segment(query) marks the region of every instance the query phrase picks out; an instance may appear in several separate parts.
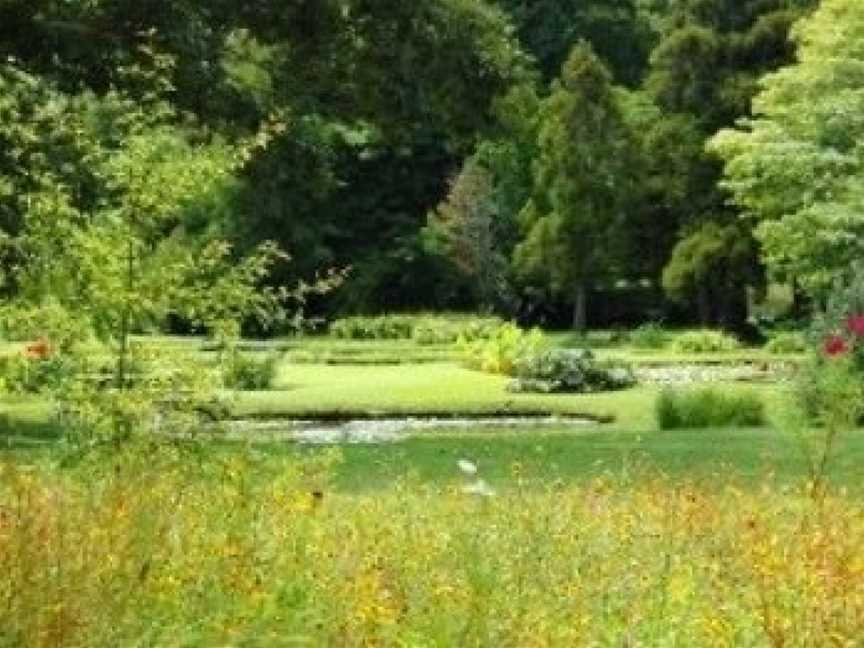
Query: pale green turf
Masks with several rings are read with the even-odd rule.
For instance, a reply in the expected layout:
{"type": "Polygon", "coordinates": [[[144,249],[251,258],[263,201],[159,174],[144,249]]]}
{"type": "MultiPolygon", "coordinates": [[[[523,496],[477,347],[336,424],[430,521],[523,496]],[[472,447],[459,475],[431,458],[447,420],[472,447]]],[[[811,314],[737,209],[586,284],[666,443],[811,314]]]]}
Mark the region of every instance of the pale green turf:
{"type": "MultiPolygon", "coordinates": [[[[622,391],[593,394],[516,394],[506,391],[510,378],[470,370],[453,363],[432,363],[419,365],[378,366],[374,367],[285,364],[281,369],[274,390],[265,392],[250,392],[239,395],[234,415],[309,416],[321,415],[406,414],[548,413],[612,418],[617,427],[633,430],[654,430],[654,402],[660,387],[642,386],[622,391]]],[[[775,386],[724,385],[724,389],[757,389],[770,403],[778,400],[779,388],[775,386]]]]}
{"type": "MultiPolygon", "coordinates": [[[[362,341],[338,340],[327,337],[306,337],[263,342],[247,341],[243,344],[250,349],[288,351],[273,391],[237,394],[235,416],[279,416],[283,417],[393,415],[412,414],[455,415],[520,413],[574,415],[614,419],[614,428],[639,431],[655,429],[654,404],[659,387],[643,386],[621,392],[571,395],[514,394],[506,390],[509,378],[469,370],[460,366],[456,360],[434,361],[437,356],[446,357],[453,352],[450,346],[423,347],[410,341],[362,341]],[[376,360],[388,358],[404,364],[374,364],[376,360]],[[306,354],[303,364],[290,359],[297,354],[306,354]],[[425,362],[413,364],[412,359],[423,355],[425,362]]],[[[617,356],[644,362],[730,361],[756,357],[771,358],[759,350],[747,349],[729,354],[686,356],[663,352],[635,350],[620,346],[598,350],[599,357],[617,356]]],[[[0,406],[0,411],[11,418],[27,421],[44,420],[47,408],[37,400],[8,397],[0,406]]],[[[179,346],[189,351],[211,355],[203,350],[205,341],[201,338],[143,336],[135,339],[166,347],[179,346]]],[[[734,384],[723,389],[756,389],[769,404],[769,412],[775,410],[780,388],[776,386],[745,386],[734,384]]],[[[552,344],[565,345],[573,342],[572,334],[552,334],[552,344]]]]}

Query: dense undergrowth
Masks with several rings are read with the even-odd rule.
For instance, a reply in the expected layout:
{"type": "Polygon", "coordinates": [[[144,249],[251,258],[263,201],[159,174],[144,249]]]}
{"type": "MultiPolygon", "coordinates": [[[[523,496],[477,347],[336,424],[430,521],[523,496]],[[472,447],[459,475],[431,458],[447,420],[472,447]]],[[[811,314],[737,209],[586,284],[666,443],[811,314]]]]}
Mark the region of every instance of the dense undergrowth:
{"type": "Polygon", "coordinates": [[[765,406],[757,394],[752,392],[738,392],[730,393],[714,388],[707,388],[679,390],[664,389],[659,396],[656,403],[656,414],[660,430],[720,427],[758,427],[765,424],[765,406]]]}
{"type": "Polygon", "coordinates": [[[115,451],[110,460],[97,459],[66,469],[0,463],[0,645],[65,646],[116,645],[594,645],[853,645],[864,632],[864,515],[861,503],[838,494],[818,499],[768,483],[760,489],[690,484],[647,473],[627,478],[601,477],[581,486],[520,489],[520,465],[511,467],[516,488],[497,497],[477,499],[461,493],[457,478],[448,486],[424,486],[408,481],[373,495],[340,495],[328,489],[330,465],[338,456],[325,454],[315,462],[257,457],[248,451],[219,457],[147,446],[115,451]]]}

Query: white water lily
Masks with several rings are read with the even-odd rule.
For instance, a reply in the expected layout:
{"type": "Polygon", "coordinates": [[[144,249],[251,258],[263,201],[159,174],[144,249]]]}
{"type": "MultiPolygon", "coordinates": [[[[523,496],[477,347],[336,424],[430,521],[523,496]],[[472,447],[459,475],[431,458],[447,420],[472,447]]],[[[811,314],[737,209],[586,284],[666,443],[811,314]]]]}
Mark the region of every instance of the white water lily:
{"type": "Polygon", "coordinates": [[[478,468],[476,464],[468,460],[464,459],[460,459],[457,463],[458,468],[464,475],[469,476],[476,476],[478,472],[478,468]]]}

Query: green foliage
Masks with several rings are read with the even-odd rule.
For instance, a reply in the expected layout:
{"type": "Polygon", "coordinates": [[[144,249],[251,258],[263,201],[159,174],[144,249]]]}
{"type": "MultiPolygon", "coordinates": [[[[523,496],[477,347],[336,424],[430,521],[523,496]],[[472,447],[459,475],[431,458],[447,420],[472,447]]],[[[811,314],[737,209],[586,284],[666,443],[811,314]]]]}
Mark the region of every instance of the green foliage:
{"type": "Polygon", "coordinates": [[[42,339],[55,348],[65,351],[90,343],[93,336],[93,324],[79,313],[72,313],[54,300],[49,298],[45,302],[37,304],[11,303],[0,310],[0,329],[5,340],[24,342],[30,342],[42,339]]]}
{"type": "Polygon", "coordinates": [[[411,339],[416,319],[412,316],[385,315],[372,317],[356,316],[337,319],[330,324],[329,329],[330,334],[339,339],[370,340],[386,340],[411,339]]]}
{"type": "Polygon", "coordinates": [[[859,421],[864,413],[860,404],[864,394],[861,376],[849,359],[833,359],[829,361],[819,358],[815,358],[804,364],[797,374],[794,389],[796,408],[803,413],[809,421],[824,424],[831,420],[843,421],[843,428],[853,427],[859,421]]]}
{"type": "MultiPolygon", "coordinates": [[[[571,282],[532,274],[555,266],[566,275],[572,240],[557,250],[553,239],[575,238],[559,205],[572,202],[566,179],[598,175],[596,184],[580,182],[578,211],[592,195],[601,209],[614,197],[627,204],[616,206],[615,246],[602,241],[586,249],[604,250],[590,265],[601,278],[656,279],[673,246],[708,218],[727,226],[736,216],[716,189],[718,163],[703,153],[704,137],[746,113],[758,75],[791,57],[786,28],[809,2],[796,0],[530,0],[430,0],[423,2],[332,0],[246,3],[178,1],[162,7],[151,1],[27,2],[7,0],[0,9],[3,70],[0,74],[0,219],[4,232],[17,237],[25,212],[39,211],[44,222],[56,222],[57,241],[70,241],[70,251],[45,283],[70,283],[64,269],[76,259],[77,237],[67,237],[68,222],[100,221],[95,247],[118,249],[129,239],[119,227],[110,235],[102,226],[106,212],[134,212],[118,198],[128,194],[145,213],[158,202],[172,214],[157,230],[194,244],[196,233],[231,239],[234,257],[245,256],[266,240],[297,253],[294,264],[270,268],[269,285],[291,285],[327,266],[354,268],[343,294],[323,306],[331,312],[374,312],[473,305],[471,291],[491,293],[486,281],[470,281],[422,248],[419,235],[425,217],[446,195],[446,178],[475,165],[489,174],[478,223],[491,215],[501,236],[480,276],[498,275],[520,237],[516,216],[532,197],[537,204],[528,222],[555,214],[566,222],[544,225],[526,248],[523,268],[533,282],[564,285],[565,299],[573,299],[571,282]],[[581,105],[568,125],[538,118],[540,101],[576,42],[586,40],[611,72],[605,79],[637,90],[653,47],[647,84],[635,93],[612,89],[629,139],[637,139],[638,156],[617,164],[640,179],[609,187],[607,170],[623,156],[598,150],[597,133],[616,141],[621,133],[581,105]],[[230,142],[259,133],[271,114],[282,115],[280,131],[237,172],[230,142]],[[558,168],[536,183],[532,167],[558,168]],[[548,134],[542,148],[537,134],[542,121],[548,134]],[[548,191],[552,174],[562,176],[558,187],[548,191]],[[556,163],[556,151],[577,150],[556,163]],[[573,160],[589,160],[580,172],[573,160]]],[[[55,244],[44,251],[4,249],[3,268],[10,269],[39,255],[48,266],[55,244]]],[[[166,301],[153,292],[154,308],[134,309],[142,327],[158,327],[166,301]]],[[[132,246],[140,285],[149,284],[155,268],[140,257],[145,247],[132,246]]],[[[119,266],[125,253],[97,259],[119,266]]],[[[87,309],[90,295],[82,295],[78,309],[87,309]]],[[[9,279],[4,288],[14,294],[19,288],[9,279]]],[[[599,226],[607,217],[584,216],[599,226]]],[[[98,316],[95,326],[116,326],[98,316]]]]}
{"type": "Polygon", "coordinates": [[[221,382],[219,370],[194,354],[134,342],[128,350],[125,381],[122,388],[117,388],[115,353],[96,364],[96,371],[88,370],[80,371],[50,395],[57,420],[64,434],[64,444],[73,456],[89,453],[100,448],[117,448],[137,438],[148,439],[152,442],[172,437],[196,436],[204,431],[205,421],[224,408],[218,398],[221,382]]]}
{"type": "Polygon", "coordinates": [[[672,338],[661,322],[648,322],[629,332],[626,337],[627,342],[634,347],[642,349],[650,349],[655,350],[664,348],[672,338]]]}
{"type": "MultiPolygon", "coordinates": [[[[719,302],[729,293],[732,286],[758,283],[760,276],[759,268],[755,260],[755,245],[748,231],[738,224],[723,225],[709,221],[687,236],[676,245],[662,275],[663,288],[672,296],[680,299],[697,294],[701,291],[704,299],[719,302]]],[[[718,319],[708,317],[712,322],[718,319]]]]}
{"type": "Polygon", "coordinates": [[[860,361],[860,351],[848,350],[841,354],[815,356],[799,370],[792,392],[794,399],[790,404],[784,423],[795,436],[809,472],[808,494],[818,500],[825,498],[829,470],[837,458],[837,447],[842,438],[850,432],[859,428],[864,418],[864,375],[860,361]]]}
{"type": "Polygon", "coordinates": [[[631,368],[619,363],[597,362],[590,350],[564,349],[550,349],[524,358],[518,362],[515,373],[517,379],[510,387],[511,391],[520,392],[563,393],[582,393],[618,390],[634,386],[637,381],[631,368]]]}
{"type": "Polygon", "coordinates": [[[672,344],[672,350],[678,353],[720,353],[734,351],[740,348],[740,342],[734,337],[723,332],[705,329],[706,330],[692,331],[682,333],[676,336],[672,344]]]}
{"type": "Polygon", "coordinates": [[[503,323],[499,318],[455,315],[421,315],[410,315],[356,316],[337,319],[330,324],[329,332],[338,339],[353,340],[411,340],[421,345],[432,345],[454,343],[460,338],[471,341],[488,337],[503,323]]]}
{"type": "Polygon", "coordinates": [[[24,366],[17,360],[5,368],[10,389],[43,390],[53,399],[69,441],[80,448],[127,439],[138,433],[192,434],[200,426],[202,410],[215,400],[218,383],[213,371],[183,354],[170,355],[132,343],[131,335],[161,324],[169,316],[178,317],[228,342],[238,334],[241,320],[254,319],[266,326],[280,320],[288,298],[300,299],[313,287],[302,286],[295,291],[261,285],[274,263],[283,256],[273,244],[265,244],[239,259],[216,231],[195,223],[195,207],[231,183],[231,178],[256,150],[264,146],[283,128],[278,120],[264,126],[254,140],[231,145],[180,116],[166,99],[172,60],[143,47],[146,64],[131,66],[124,72],[140,84],[137,97],[114,90],[101,97],[91,93],[67,94],[52,84],[16,70],[13,62],[0,66],[0,78],[13,97],[28,97],[35,112],[49,114],[70,131],[71,149],[65,140],[39,139],[49,155],[26,154],[32,138],[17,122],[30,123],[25,114],[13,113],[13,127],[4,131],[30,182],[25,195],[0,196],[0,206],[16,216],[2,238],[4,255],[15,260],[6,279],[15,294],[0,310],[5,331],[37,344],[24,366]],[[91,356],[85,350],[93,337],[102,347],[91,356]]]}
{"type": "Polygon", "coordinates": [[[587,44],[583,42],[575,46],[563,67],[560,81],[555,82],[551,95],[542,106],[538,143],[539,151],[534,170],[535,197],[526,204],[521,216],[527,235],[515,251],[515,265],[519,273],[529,281],[539,281],[576,304],[574,311],[574,328],[585,329],[585,298],[588,286],[599,278],[612,260],[600,251],[607,249],[620,228],[623,200],[629,186],[629,160],[631,143],[629,133],[613,92],[609,73],[587,44]]]}
{"type": "Polygon", "coordinates": [[[838,280],[828,300],[826,309],[811,325],[810,337],[817,345],[808,361],[799,373],[796,385],[797,403],[808,419],[822,423],[834,435],[856,426],[864,417],[864,274],[860,263],[855,263],[850,278],[845,282],[838,280]]]}
{"type": "MultiPolygon", "coordinates": [[[[374,493],[335,494],[332,476],[342,457],[333,451],[289,459],[239,448],[211,454],[180,444],[153,449],[148,443],[72,469],[0,461],[0,501],[3,505],[3,532],[0,536],[0,589],[8,593],[0,610],[3,639],[9,645],[135,645],[145,636],[153,645],[250,645],[282,642],[285,637],[316,645],[391,643],[395,645],[503,645],[515,637],[549,645],[603,645],[629,634],[637,645],[739,643],[796,645],[856,644],[864,609],[859,560],[864,549],[861,499],[832,495],[818,508],[806,505],[797,490],[768,481],[756,487],[722,486],[693,479],[677,480],[630,465],[624,477],[605,473],[571,486],[549,478],[550,465],[578,455],[580,439],[571,434],[556,443],[556,453],[538,454],[546,439],[509,440],[507,460],[481,463],[481,474],[502,484],[499,496],[479,503],[455,487],[455,457],[441,461],[440,444],[429,453],[451,470],[438,487],[407,479],[374,493]],[[578,625],[558,613],[563,591],[571,598],[571,615],[592,622],[578,625]],[[529,489],[524,474],[538,475],[542,488],[529,489]],[[723,625],[717,626],[718,600],[724,600],[723,625]],[[619,614],[626,607],[643,622],[619,614]],[[45,601],[64,602],[47,611],[45,601]]],[[[585,448],[601,446],[594,437],[585,448]]],[[[470,448],[489,446],[485,439],[470,448]]]]}
{"type": "Polygon", "coordinates": [[[465,365],[471,368],[490,373],[509,375],[513,375],[520,363],[537,354],[546,344],[541,331],[537,329],[525,331],[513,323],[506,323],[493,330],[489,337],[472,340],[462,337],[457,341],[457,345],[464,358],[465,365]]]}
{"type": "Polygon", "coordinates": [[[411,337],[417,343],[422,345],[451,344],[460,340],[468,342],[487,339],[494,335],[503,322],[499,317],[471,317],[459,318],[435,317],[419,319],[414,326],[411,337]]]}
{"type": "Polygon", "coordinates": [[[730,126],[750,112],[750,99],[758,90],[758,79],[766,72],[791,61],[794,54],[787,38],[791,24],[810,3],[781,0],[701,0],[694,2],[645,3],[657,20],[659,38],[643,88],[661,110],[659,115],[642,121],[637,136],[640,142],[642,183],[632,206],[635,222],[640,224],[630,249],[652,262],[647,268],[661,273],[664,286],[674,298],[697,306],[702,325],[742,326],[747,318],[746,287],[762,285],[757,248],[753,243],[752,222],[739,220],[725,193],[718,188],[721,170],[715,157],[705,151],[705,143],[720,128],[730,126]]]}
{"type": "Polygon", "coordinates": [[[860,263],[855,261],[848,279],[838,278],[828,299],[826,310],[812,323],[810,336],[819,346],[797,374],[786,423],[788,428],[795,434],[810,473],[809,494],[819,501],[824,501],[829,468],[836,459],[838,444],[842,437],[859,427],[864,419],[864,274],[860,263]],[[811,431],[814,423],[818,429],[811,431]]]}
{"type": "Polygon", "coordinates": [[[0,356],[0,379],[3,392],[15,394],[39,394],[58,390],[62,388],[79,375],[81,368],[76,358],[66,354],[54,353],[46,357],[30,357],[26,353],[0,356]]]}
{"type": "Polygon", "coordinates": [[[275,380],[282,357],[279,353],[269,353],[262,357],[243,353],[234,348],[222,361],[222,378],[225,386],[230,389],[241,390],[265,390],[270,388],[275,380]]]}
{"type": "Polygon", "coordinates": [[[810,348],[807,338],[803,333],[797,332],[781,332],[772,336],[765,345],[765,349],[768,353],[777,355],[788,354],[802,353],[806,351],[810,348]]]}
{"type": "Polygon", "coordinates": [[[716,388],[678,390],[666,389],[657,398],[655,410],[659,427],[663,430],[718,427],[756,427],[765,424],[764,405],[756,393],[728,393],[716,388]]]}
{"type": "Polygon", "coordinates": [[[854,0],[828,0],[795,27],[794,35],[798,48],[798,62],[766,77],[753,104],[754,118],[741,122],[736,130],[724,130],[711,142],[711,148],[725,160],[725,186],[744,210],[758,218],[757,236],[761,243],[768,266],[780,276],[796,278],[811,294],[825,296],[835,277],[861,256],[862,161],[857,148],[864,133],[861,108],[864,97],[864,56],[860,48],[864,26],[864,7],[854,0]]]}
{"type": "Polygon", "coordinates": [[[595,0],[588,2],[576,0],[494,0],[511,14],[520,39],[527,51],[536,58],[539,69],[547,80],[556,75],[574,43],[583,40],[588,41],[614,73],[618,83],[634,85],[640,81],[653,43],[653,36],[643,14],[638,10],[638,0],[595,0]],[[625,41],[629,47],[620,47],[625,41]]]}
{"type": "Polygon", "coordinates": [[[474,160],[469,159],[458,176],[452,181],[447,199],[429,214],[427,227],[422,231],[428,246],[434,252],[438,251],[453,262],[471,281],[476,288],[481,307],[488,311],[507,300],[508,287],[506,280],[507,260],[504,254],[502,228],[495,198],[493,176],[474,160]]]}

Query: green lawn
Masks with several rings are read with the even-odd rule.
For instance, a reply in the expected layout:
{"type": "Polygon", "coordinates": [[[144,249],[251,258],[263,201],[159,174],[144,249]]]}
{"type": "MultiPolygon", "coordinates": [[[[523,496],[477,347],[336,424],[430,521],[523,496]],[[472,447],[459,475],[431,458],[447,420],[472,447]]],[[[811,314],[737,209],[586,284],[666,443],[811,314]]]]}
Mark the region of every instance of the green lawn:
{"type": "MultiPolygon", "coordinates": [[[[246,343],[248,351],[287,351],[273,390],[236,394],[232,414],[237,417],[326,418],[414,415],[473,415],[514,414],[582,416],[607,422],[586,426],[561,424],[561,428],[472,429],[425,432],[398,444],[377,446],[348,446],[341,450],[344,460],[336,470],[335,483],[339,489],[354,490],[379,487],[413,475],[424,481],[446,482],[457,478],[454,462],[464,457],[480,462],[484,476],[498,486],[514,485],[513,466],[519,463],[522,477],[533,484],[578,481],[606,472],[643,467],[695,478],[735,475],[753,481],[775,472],[781,479],[800,480],[806,475],[805,464],[792,436],[765,428],[753,430],[716,429],[658,432],[653,410],[659,387],[647,384],[619,392],[569,395],[515,394],[507,391],[508,378],[466,369],[453,360],[443,361],[450,347],[422,347],[410,342],[346,341],[321,338],[246,343]],[[392,359],[402,364],[373,364],[376,358],[392,359]]],[[[54,452],[56,434],[50,425],[47,402],[34,398],[7,397],[0,401],[0,452],[17,454],[25,459],[54,452]]],[[[841,483],[855,484],[855,467],[864,457],[864,441],[858,436],[849,436],[834,468],[841,483]]],[[[728,383],[722,389],[757,391],[766,403],[769,418],[774,419],[784,410],[785,392],[780,385],[728,383]]],[[[673,356],[618,347],[600,350],[600,355],[619,354],[655,361],[738,360],[745,356],[673,356]]],[[[204,341],[198,338],[162,338],[147,340],[204,354],[204,341]]],[[[270,453],[319,453],[319,448],[259,444],[258,449],[270,453]]],[[[567,345],[569,337],[554,336],[554,343],[567,345]]],[[[743,350],[752,358],[759,350],[743,350]]]]}
{"type": "MultiPolygon", "coordinates": [[[[531,488],[580,483],[605,474],[620,478],[623,473],[639,477],[657,471],[677,478],[721,486],[736,482],[754,485],[773,478],[783,485],[803,486],[809,476],[805,455],[797,439],[789,433],[763,428],[758,429],[715,429],[643,433],[594,431],[497,431],[419,436],[397,444],[385,445],[352,445],[339,448],[344,461],[336,466],[334,486],[339,490],[358,492],[392,486],[399,479],[416,479],[422,482],[457,483],[461,481],[456,465],[458,459],[470,459],[479,465],[481,475],[498,490],[517,488],[520,481],[531,488]]],[[[832,482],[858,493],[864,492],[859,470],[864,461],[864,434],[855,432],[842,439],[829,469],[832,482]]],[[[271,453],[295,452],[315,455],[322,449],[283,446],[264,446],[271,453]]]]}
{"type": "MultiPolygon", "coordinates": [[[[371,414],[493,414],[510,413],[580,415],[614,422],[616,428],[630,430],[650,430],[655,427],[653,409],[659,387],[641,386],[624,391],[593,394],[517,394],[506,391],[510,378],[470,370],[453,363],[428,363],[421,365],[368,366],[339,366],[304,364],[287,364],[282,367],[274,390],[240,394],[234,412],[236,416],[308,417],[321,416],[367,416],[371,414]]],[[[781,392],[777,386],[732,384],[723,388],[739,390],[758,390],[773,407],[781,392]]]]}
{"type": "MultiPolygon", "coordinates": [[[[643,386],[619,392],[571,395],[515,394],[507,391],[508,378],[466,369],[455,363],[433,363],[377,366],[304,364],[284,363],[273,390],[237,394],[234,416],[287,417],[396,415],[419,414],[539,414],[580,415],[612,421],[617,429],[646,431],[654,428],[653,409],[658,387],[643,386]]],[[[48,415],[45,403],[33,398],[8,396],[0,402],[0,413],[15,420],[38,421],[48,415]]],[[[778,399],[779,388],[769,385],[736,385],[725,388],[758,390],[771,405],[778,399]]]]}
{"type": "MultiPolygon", "coordinates": [[[[510,378],[469,370],[452,363],[430,363],[419,365],[367,366],[339,366],[304,364],[287,364],[281,369],[273,391],[240,394],[235,413],[240,416],[297,416],[393,414],[491,414],[510,413],[583,415],[606,418],[613,416],[616,409],[608,394],[599,396],[514,394],[506,390],[510,378]]],[[[631,404],[631,410],[642,410],[651,398],[646,391],[635,391],[625,396],[631,404]]]]}

